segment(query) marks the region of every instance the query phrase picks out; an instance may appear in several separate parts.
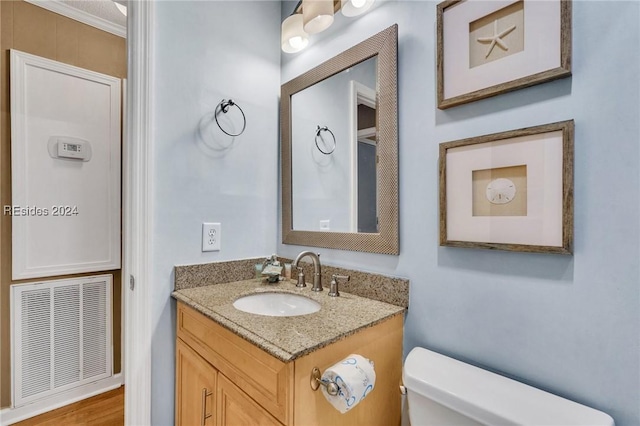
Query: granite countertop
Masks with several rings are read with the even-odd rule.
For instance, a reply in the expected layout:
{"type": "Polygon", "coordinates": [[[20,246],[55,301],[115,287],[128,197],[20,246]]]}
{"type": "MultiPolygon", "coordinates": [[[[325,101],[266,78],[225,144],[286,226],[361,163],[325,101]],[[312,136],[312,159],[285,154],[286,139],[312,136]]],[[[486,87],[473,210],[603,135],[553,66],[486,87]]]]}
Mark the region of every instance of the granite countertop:
{"type": "Polygon", "coordinates": [[[214,321],[284,362],[292,361],[364,328],[372,326],[386,319],[405,312],[405,308],[343,292],[337,297],[328,297],[327,288],[321,293],[312,292],[308,283],[306,288],[297,288],[294,282],[288,280],[275,284],[269,284],[252,279],[243,281],[176,290],[172,293],[173,297],[200,312],[214,321]],[[235,309],[232,304],[237,299],[243,296],[261,292],[276,292],[302,295],[320,303],[321,307],[320,311],[306,315],[291,317],[276,317],[251,314],[235,309]]]}

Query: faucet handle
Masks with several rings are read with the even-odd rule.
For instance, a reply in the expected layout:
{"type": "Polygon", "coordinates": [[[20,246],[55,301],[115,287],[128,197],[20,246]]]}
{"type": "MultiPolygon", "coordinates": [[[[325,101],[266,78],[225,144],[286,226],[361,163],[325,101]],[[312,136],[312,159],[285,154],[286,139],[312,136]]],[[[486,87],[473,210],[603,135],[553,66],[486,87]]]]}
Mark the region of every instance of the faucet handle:
{"type": "Polygon", "coordinates": [[[296,286],[302,288],[302,287],[306,287],[305,279],[305,275],[302,267],[298,266],[296,266],[296,268],[298,271],[298,278],[296,286]]]}
{"type": "Polygon", "coordinates": [[[345,275],[332,274],[332,280],[330,284],[330,290],[328,294],[328,296],[333,297],[338,297],[340,294],[338,290],[338,280],[342,280],[349,281],[351,276],[345,275]]]}

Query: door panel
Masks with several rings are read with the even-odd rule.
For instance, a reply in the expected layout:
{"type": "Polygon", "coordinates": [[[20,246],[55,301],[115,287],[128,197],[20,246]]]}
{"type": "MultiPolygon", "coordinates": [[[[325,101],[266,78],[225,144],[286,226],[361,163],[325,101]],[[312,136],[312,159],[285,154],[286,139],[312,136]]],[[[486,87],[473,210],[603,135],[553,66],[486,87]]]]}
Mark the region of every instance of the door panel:
{"type": "Polygon", "coordinates": [[[197,425],[210,426],[215,425],[215,395],[217,376],[217,370],[209,364],[194,351],[178,338],[176,350],[176,425],[193,426],[197,425]]]}

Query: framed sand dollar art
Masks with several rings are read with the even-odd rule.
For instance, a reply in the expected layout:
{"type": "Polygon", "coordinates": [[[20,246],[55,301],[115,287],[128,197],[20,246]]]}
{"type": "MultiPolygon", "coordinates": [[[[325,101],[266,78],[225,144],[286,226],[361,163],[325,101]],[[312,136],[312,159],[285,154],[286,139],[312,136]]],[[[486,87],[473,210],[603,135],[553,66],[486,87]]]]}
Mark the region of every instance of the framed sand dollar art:
{"type": "Polygon", "coordinates": [[[440,144],[440,245],[446,246],[546,253],[571,254],[573,237],[573,144],[574,122],[570,120],[448,142],[440,144]]]}

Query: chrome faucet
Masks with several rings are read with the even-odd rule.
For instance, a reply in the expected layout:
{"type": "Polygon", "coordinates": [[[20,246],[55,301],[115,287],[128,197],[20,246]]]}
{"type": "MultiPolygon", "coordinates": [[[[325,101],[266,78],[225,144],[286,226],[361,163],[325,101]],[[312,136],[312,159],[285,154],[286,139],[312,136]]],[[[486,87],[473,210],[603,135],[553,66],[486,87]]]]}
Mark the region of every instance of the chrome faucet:
{"type": "MultiPolygon", "coordinates": [[[[315,292],[323,291],[321,280],[321,266],[319,258],[320,254],[313,253],[312,251],[302,251],[296,258],[292,263],[292,267],[296,268],[301,269],[298,265],[300,261],[303,257],[307,256],[311,257],[314,268],[314,274],[312,291],[317,291],[315,292]]],[[[301,280],[304,285],[304,274],[301,272],[299,275],[298,286],[305,287],[299,283],[301,280]]]]}

